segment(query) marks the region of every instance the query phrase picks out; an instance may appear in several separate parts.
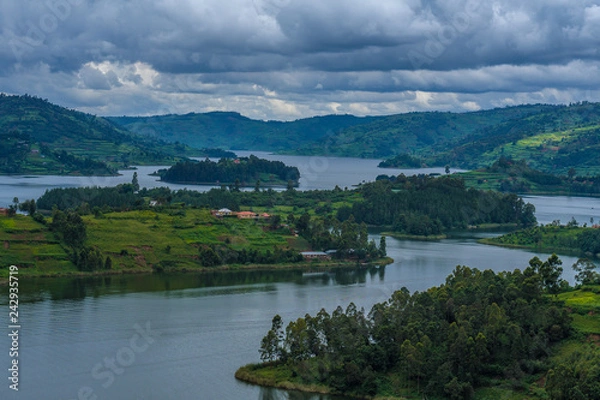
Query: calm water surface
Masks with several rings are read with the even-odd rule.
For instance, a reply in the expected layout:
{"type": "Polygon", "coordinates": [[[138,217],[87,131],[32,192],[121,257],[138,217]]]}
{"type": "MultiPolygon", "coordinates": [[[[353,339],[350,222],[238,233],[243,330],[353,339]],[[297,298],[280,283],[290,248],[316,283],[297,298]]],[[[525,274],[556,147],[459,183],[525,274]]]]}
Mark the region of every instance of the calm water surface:
{"type": "MultiPolygon", "coordinates": [[[[375,303],[385,301],[396,290],[404,286],[413,292],[441,284],[457,264],[497,271],[526,267],[529,259],[536,255],[545,258],[549,255],[480,245],[469,236],[434,242],[404,241],[388,238],[388,254],[396,261],[384,268],[306,276],[296,270],[274,273],[246,272],[219,274],[148,275],[86,279],[24,279],[20,281],[21,302],[19,311],[22,325],[19,357],[21,378],[19,394],[9,391],[6,379],[0,387],[0,399],[233,399],[292,399],[313,400],[330,398],[256,387],[236,381],[233,375],[238,366],[259,361],[258,348],[274,314],[281,314],[285,323],[309,313],[316,314],[322,307],[330,312],[339,305],[346,306],[352,302],[368,311],[375,303]],[[121,363],[110,370],[110,362],[121,363]]],[[[330,188],[336,185],[349,186],[363,180],[371,180],[382,171],[376,168],[377,160],[369,160],[274,156],[300,168],[303,178],[301,189],[330,188]]],[[[0,177],[0,200],[9,203],[15,195],[22,199],[38,197],[46,188],[91,185],[105,186],[130,181],[133,171],[124,171],[124,176],[107,178],[71,177],[0,177]]],[[[539,221],[545,223],[558,219],[565,222],[574,216],[579,222],[600,221],[600,199],[587,198],[535,196],[526,198],[536,206],[539,221]]],[[[141,186],[163,185],[147,175],[158,167],[140,167],[138,173],[141,186]]],[[[6,334],[0,341],[0,362],[7,367],[10,360],[6,350],[11,346],[6,334]]],[[[573,273],[570,267],[577,259],[563,256],[564,277],[573,283],[573,273]]],[[[6,296],[1,296],[0,303],[6,311],[6,296]]]]}

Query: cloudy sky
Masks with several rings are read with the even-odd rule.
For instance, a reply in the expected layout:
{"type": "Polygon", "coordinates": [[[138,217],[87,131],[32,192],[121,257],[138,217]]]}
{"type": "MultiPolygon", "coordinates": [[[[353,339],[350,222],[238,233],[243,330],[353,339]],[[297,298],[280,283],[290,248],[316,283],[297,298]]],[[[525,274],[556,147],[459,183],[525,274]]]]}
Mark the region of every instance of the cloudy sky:
{"type": "Polygon", "coordinates": [[[101,115],[148,115],[222,110],[237,111],[252,118],[287,120],[325,114],[375,115],[428,110],[466,111],[526,103],[566,103],[585,100],[600,101],[600,0],[257,0],[1,0],[0,11],[0,91],[11,94],[29,93],[70,108],[101,115]]]}

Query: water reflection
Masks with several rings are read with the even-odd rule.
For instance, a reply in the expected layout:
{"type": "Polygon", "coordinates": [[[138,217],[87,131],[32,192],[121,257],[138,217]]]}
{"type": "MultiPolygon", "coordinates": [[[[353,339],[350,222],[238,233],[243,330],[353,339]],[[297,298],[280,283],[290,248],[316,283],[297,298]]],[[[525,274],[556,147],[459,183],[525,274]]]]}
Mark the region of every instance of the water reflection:
{"type": "Polygon", "coordinates": [[[277,291],[276,283],[290,282],[299,285],[319,286],[352,285],[365,283],[368,274],[372,280],[377,276],[382,283],[385,277],[385,267],[372,267],[368,268],[332,269],[326,272],[304,273],[300,270],[262,271],[234,271],[199,273],[192,272],[171,274],[163,273],[132,275],[117,275],[90,277],[29,278],[22,281],[20,288],[22,303],[31,303],[49,300],[58,301],[67,299],[72,300],[80,300],[90,297],[99,297],[104,295],[146,292],[160,292],[169,297],[194,297],[277,291]]]}
{"type": "Polygon", "coordinates": [[[267,388],[261,388],[258,399],[261,400],[342,400],[346,398],[328,395],[306,393],[297,391],[289,391],[285,392],[277,389],[267,388]]]}

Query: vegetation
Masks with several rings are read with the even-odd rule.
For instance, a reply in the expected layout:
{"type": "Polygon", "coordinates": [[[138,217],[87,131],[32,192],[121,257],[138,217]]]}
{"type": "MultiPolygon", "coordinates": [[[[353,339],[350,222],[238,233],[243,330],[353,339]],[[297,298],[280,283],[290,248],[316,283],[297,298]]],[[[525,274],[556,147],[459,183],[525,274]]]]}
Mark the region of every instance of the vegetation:
{"type": "Polygon", "coordinates": [[[349,127],[374,121],[374,117],[357,117],[349,115],[333,115],[308,118],[290,122],[252,120],[233,112],[211,112],[203,114],[191,113],[183,115],[170,115],[146,117],[110,117],[109,120],[138,134],[171,142],[180,142],[196,148],[207,147],[242,150],[246,149],[276,151],[289,151],[338,133],[349,127]]]}
{"type": "Polygon", "coordinates": [[[596,257],[600,252],[600,230],[596,227],[579,227],[577,221],[573,220],[566,225],[560,225],[558,221],[542,226],[537,226],[512,232],[498,237],[482,239],[481,243],[511,247],[519,247],[528,248],[540,251],[550,251],[560,253],[582,255],[588,257],[596,257]]]}
{"type": "Polygon", "coordinates": [[[577,176],[577,172],[574,168],[570,168],[565,175],[559,176],[533,169],[529,166],[525,160],[513,160],[507,157],[502,156],[489,167],[459,174],[464,179],[466,186],[489,190],[498,190],[504,192],[536,194],[556,194],[596,195],[600,194],[600,176],[577,176]]]}
{"type": "Polygon", "coordinates": [[[163,181],[179,183],[204,184],[208,183],[225,184],[233,185],[236,190],[241,186],[247,186],[258,181],[263,185],[285,185],[289,183],[294,186],[298,185],[300,174],[297,168],[286,166],[282,161],[268,161],[252,155],[248,157],[237,158],[233,160],[222,158],[216,163],[208,159],[198,162],[187,161],[178,163],[166,170],[159,170],[158,173],[163,181]]]}
{"type": "Polygon", "coordinates": [[[598,173],[598,148],[600,144],[598,137],[598,129],[600,129],[600,104],[584,102],[564,106],[555,106],[525,117],[504,122],[466,137],[445,148],[438,148],[439,152],[431,157],[432,164],[441,165],[452,165],[470,169],[491,164],[502,155],[516,159],[527,159],[532,167],[547,172],[566,174],[573,167],[583,176],[598,173]]]}
{"type": "Polygon", "coordinates": [[[155,164],[172,164],[186,155],[196,155],[191,149],[185,145],[162,142],[137,136],[121,128],[102,118],[68,109],[52,104],[45,100],[30,96],[8,96],[0,93],[0,173],[12,173],[102,175],[115,174],[117,168],[123,168],[132,165],[155,164]]]}
{"type": "MultiPolygon", "coordinates": [[[[501,390],[520,393],[519,398],[581,399],[596,398],[598,388],[597,347],[590,353],[583,351],[588,346],[576,340],[580,331],[573,329],[569,312],[560,302],[566,302],[569,308],[585,290],[555,295],[566,285],[561,279],[561,261],[554,255],[544,262],[535,257],[523,271],[497,273],[458,266],[442,286],[411,294],[404,288],[394,293],[387,302],[375,305],[368,314],[351,304],[345,310],[339,307],[332,313],[322,310],[315,316],[307,315],[289,323],[286,327],[279,316],[274,316],[271,328],[262,340],[259,351],[264,364],[242,367],[236,375],[240,379],[275,386],[288,386],[361,396],[397,397],[404,396],[462,399],[475,398],[475,394],[501,390]],[[575,340],[575,348],[583,350],[559,358],[553,351],[568,342],[575,340]],[[546,393],[540,383],[540,377],[547,378],[546,393]]],[[[596,294],[593,301],[598,302],[600,297],[596,294]]]]}
{"type": "Polygon", "coordinates": [[[409,154],[403,153],[398,155],[397,155],[390,159],[383,161],[378,164],[378,167],[383,168],[420,168],[423,166],[423,162],[420,158],[412,156],[409,154]]]}
{"type": "Polygon", "coordinates": [[[344,190],[338,189],[300,192],[288,187],[287,191],[257,190],[250,192],[238,191],[234,185],[202,193],[186,190],[172,191],[167,188],[143,189],[135,193],[131,185],[120,185],[115,188],[81,188],[55,189],[47,192],[37,201],[38,208],[48,210],[55,206],[62,210],[70,208],[80,208],[93,211],[95,207],[124,210],[145,207],[147,197],[161,204],[184,203],[191,206],[218,209],[225,207],[235,211],[241,208],[274,208],[286,214],[296,210],[294,218],[305,213],[322,217],[322,226],[311,228],[310,232],[321,232],[321,243],[328,243],[334,217],[341,223],[351,218],[357,223],[386,227],[394,232],[422,237],[434,237],[450,230],[463,229],[484,224],[505,224],[527,226],[535,225],[534,207],[514,194],[503,194],[495,192],[467,189],[461,179],[450,176],[435,178],[422,175],[410,177],[399,176],[364,184],[354,190],[344,190]]]}
{"type": "Polygon", "coordinates": [[[217,218],[205,209],[184,209],[180,207],[165,208],[80,215],[76,212],[55,210],[51,218],[42,223],[21,215],[0,218],[2,225],[1,238],[5,248],[11,249],[7,260],[2,255],[2,264],[18,263],[26,274],[68,274],[80,271],[100,271],[111,269],[117,272],[150,272],[157,270],[199,269],[224,264],[295,263],[302,260],[298,256],[298,251],[306,249],[305,242],[293,236],[289,229],[270,229],[267,221],[241,220],[237,218],[217,218]]]}
{"type": "Polygon", "coordinates": [[[350,206],[340,208],[337,213],[338,219],[343,220],[350,215],[354,215],[357,221],[380,226],[390,226],[394,232],[422,236],[434,236],[450,230],[461,229],[483,224],[516,224],[527,226],[535,225],[534,207],[513,194],[501,194],[496,192],[467,189],[462,180],[451,176],[445,176],[436,178],[422,175],[408,177],[401,175],[362,185],[359,190],[364,201],[356,201],[350,206]]]}
{"type": "MultiPolygon", "coordinates": [[[[28,200],[15,206],[21,209],[30,208],[31,217],[25,220],[35,222],[33,227],[23,223],[25,217],[18,215],[2,217],[4,246],[12,252],[5,265],[18,262],[26,268],[24,273],[57,274],[101,271],[132,272],[170,271],[218,267],[236,268],[248,265],[292,265],[303,267],[342,265],[353,266],[360,262],[385,262],[385,238],[378,245],[368,240],[366,226],[349,219],[341,223],[334,218],[295,213],[288,206],[255,207],[262,212],[251,219],[241,219],[233,215],[216,215],[204,203],[201,209],[172,200],[200,193],[185,191],[171,193],[168,189],[142,190],[134,192],[134,183],[111,188],[56,189],[47,193],[37,203],[43,212],[48,203],[53,205],[52,217],[48,218],[36,211],[34,200],[28,200]],[[306,250],[332,250],[332,261],[306,261],[299,252],[306,250]],[[27,246],[19,246],[24,241],[42,249],[27,255],[27,246]],[[285,219],[278,213],[288,211],[285,219]],[[35,256],[46,252],[47,256],[43,258],[35,256]],[[264,214],[268,210],[274,214],[264,214]]],[[[218,190],[195,200],[219,203],[220,199],[227,199],[229,195],[244,197],[241,192],[218,190]]],[[[256,200],[262,197],[267,203],[275,192],[271,191],[247,193],[256,200]]]]}

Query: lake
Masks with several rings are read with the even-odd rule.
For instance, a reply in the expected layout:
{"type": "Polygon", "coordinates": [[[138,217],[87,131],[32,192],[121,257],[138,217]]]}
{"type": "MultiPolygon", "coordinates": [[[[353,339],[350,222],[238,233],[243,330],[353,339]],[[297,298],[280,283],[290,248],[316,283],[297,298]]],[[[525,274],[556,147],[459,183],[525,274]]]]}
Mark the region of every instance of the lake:
{"type": "MultiPolygon", "coordinates": [[[[526,267],[529,259],[536,255],[545,260],[549,255],[477,244],[475,236],[467,235],[435,242],[407,241],[387,238],[387,251],[396,262],[383,268],[306,276],[298,271],[122,276],[78,279],[72,278],[29,278],[20,281],[20,392],[9,391],[7,380],[0,388],[0,398],[5,399],[233,399],[285,399],[322,400],[331,398],[257,387],[236,381],[232,374],[243,364],[259,361],[258,348],[274,314],[281,314],[285,324],[308,313],[316,314],[322,307],[331,312],[339,305],[346,307],[351,301],[368,311],[376,303],[384,301],[395,291],[404,286],[412,292],[441,284],[457,264],[498,271],[526,267]]],[[[349,186],[362,180],[371,180],[382,171],[376,168],[376,160],[340,159],[315,160],[310,157],[293,157],[299,167],[314,171],[312,178],[303,172],[302,189],[349,186]]],[[[36,198],[48,187],[95,185],[103,186],[131,180],[132,171],[124,171],[124,176],[107,178],[71,177],[0,177],[3,198],[36,198]]],[[[600,220],[600,199],[590,198],[533,196],[526,199],[536,205],[538,219],[545,224],[557,218],[566,223],[573,216],[579,221],[600,220]]],[[[146,175],[158,167],[141,167],[138,171],[140,185],[148,187],[162,183],[146,175]]],[[[8,366],[10,342],[6,334],[0,341],[2,365],[8,366]]],[[[565,279],[573,282],[572,266],[576,258],[562,256],[565,279]]],[[[7,296],[1,296],[0,303],[8,315],[7,296]]],[[[379,235],[373,231],[370,236],[377,241],[379,235]]]]}

